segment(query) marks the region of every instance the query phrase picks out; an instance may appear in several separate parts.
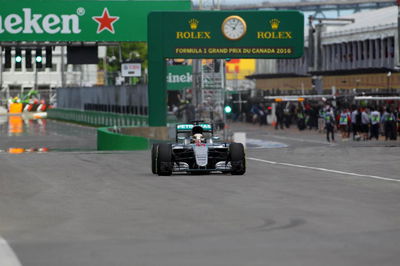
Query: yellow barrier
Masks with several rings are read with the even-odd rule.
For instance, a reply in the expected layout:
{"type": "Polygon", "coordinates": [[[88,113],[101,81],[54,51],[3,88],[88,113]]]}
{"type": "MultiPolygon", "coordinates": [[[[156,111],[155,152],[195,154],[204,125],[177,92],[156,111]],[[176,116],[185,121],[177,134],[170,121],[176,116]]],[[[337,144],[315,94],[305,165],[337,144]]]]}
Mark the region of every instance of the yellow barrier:
{"type": "Polygon", "coordinates": [[[22,113],[23,109],[23,104],[21,103],[12,103],[10,104],[9,113],[22,113]]]}

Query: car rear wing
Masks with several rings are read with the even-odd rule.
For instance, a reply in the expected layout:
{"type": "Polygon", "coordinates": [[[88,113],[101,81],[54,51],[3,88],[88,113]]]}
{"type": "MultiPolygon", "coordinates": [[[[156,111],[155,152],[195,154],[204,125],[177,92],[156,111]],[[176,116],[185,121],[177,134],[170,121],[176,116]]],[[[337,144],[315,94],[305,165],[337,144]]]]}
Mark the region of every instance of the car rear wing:
{"type": "Polygon", "coordinates": [[[194,126],[200,126],[203,128],[203,132],[209,132],[213,133],[213,128],[211,124],[202,123],[200,124],[195,125],[191,124],[177,124],[176,127],[176,133],[184,133],[191,132],[194,126]]]}

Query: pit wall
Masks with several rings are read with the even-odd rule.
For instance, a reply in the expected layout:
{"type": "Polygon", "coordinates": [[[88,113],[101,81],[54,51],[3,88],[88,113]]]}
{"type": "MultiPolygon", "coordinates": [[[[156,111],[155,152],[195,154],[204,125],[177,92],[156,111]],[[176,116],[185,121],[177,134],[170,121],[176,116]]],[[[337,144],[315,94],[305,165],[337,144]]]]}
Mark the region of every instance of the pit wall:
{"type": "Polygon", "coordinates": [[[149,149],[153,142],[167,141],[169,137],[168,127],[123,127],[121,128],[97,128],[97,150],[145,150],[149,149]]]}
{"type": "Polygon", "coordinates": [[[85,111],[74,109],[69,109],[56,108],[47,110],[47,118],[54,119],[75,123],[98,127],[97,132],[97,150],[145,150],[150,148],[153,142],[160,142],[169,140],[174,136],[174,132],[170,129],[175,129],[174,125],[169,127],[148,127],[148,116],[143,116],[135,115],[93,111],[85,111]]]}

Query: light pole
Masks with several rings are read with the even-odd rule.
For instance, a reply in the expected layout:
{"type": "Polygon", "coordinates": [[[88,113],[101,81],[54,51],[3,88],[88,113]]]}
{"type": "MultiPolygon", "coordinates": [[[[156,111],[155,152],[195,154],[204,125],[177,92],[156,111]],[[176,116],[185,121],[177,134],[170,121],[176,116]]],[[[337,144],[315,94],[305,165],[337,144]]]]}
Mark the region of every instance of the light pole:
{"type": "Polygon", "coordinates": [[[398,10],[398,19],[397,28],[398,32],[397,38],[398,48],[397,46],[398,51],[397,56],[398,54],[397,59],[397,65],[400,66],[400,0],[397,0],[398,10]]]}

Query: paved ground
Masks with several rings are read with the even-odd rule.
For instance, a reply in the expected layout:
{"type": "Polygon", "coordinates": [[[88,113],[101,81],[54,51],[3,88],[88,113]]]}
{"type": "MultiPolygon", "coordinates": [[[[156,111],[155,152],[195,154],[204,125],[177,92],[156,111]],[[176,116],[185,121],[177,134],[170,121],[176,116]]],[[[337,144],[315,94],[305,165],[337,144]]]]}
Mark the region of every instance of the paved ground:
{"type": "MultiPolygon", "coordinates": [[[[277,131],[235,123],[234,130],[247,132],[250,138],[287,144],[286,148],[265,149],[250,144],[247,152],[248,172],[243,176],[217,175],[177,175],[169,177],[160,177],[150,174],[149,151],[129,152],[61,151],[38,154],[0,154],[0,235],[8,242],[22,266],[60,266],[161,265],[165,266],[212,265],[336,266],[397,265],[400,259],[400,181],[400,149],[397,142],[356,143],[339,141],[333,145],[325,143],[323,136],[313,132],[299,133],[295,130],[277,131]]],[[[12,257],[0,241],[0,258],[11,263],[12,257]]],[[[60,135],[53,143],[71,145],[70,137],[60,135]]],[[[88,134],[81,134],[76,143],[90,143],[94,138],[88,134]]],[[[34,141],[35,136],[26,136],[24,141],[34,141]]],[[[69,125],[70,130],[81,130],[69,125]]]]}
{"type": "Polygon", "coordinates": [[[14,116],[8,117],[4,115],[0,115],[0,150],[6,150],[9,148],[23,148],[27,149],[31,148],[35,148],[35,149],[44,147],[54,151],[55,150],[68,150],[96,150],[96,129],[94,128],[74,125],[53,120],[40,119],[38,120],[25,120],[20,117],[22,116],[14,116]]]}

